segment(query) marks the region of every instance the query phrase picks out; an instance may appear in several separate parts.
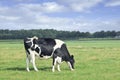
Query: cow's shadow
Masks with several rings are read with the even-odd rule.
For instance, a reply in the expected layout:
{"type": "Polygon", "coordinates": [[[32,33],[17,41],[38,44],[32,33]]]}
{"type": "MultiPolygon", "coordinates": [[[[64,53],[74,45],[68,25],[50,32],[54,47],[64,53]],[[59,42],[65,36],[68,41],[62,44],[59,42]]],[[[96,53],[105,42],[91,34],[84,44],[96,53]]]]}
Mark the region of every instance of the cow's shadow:
{"type": "Polygon", "coordinates": [[[52,67],[40,67],[42,68],[38,68],[38,70],[45,71],[51,71],[52,67]]]}
{"type": "MultiPolygon", "coordinates": [[[[10,68],[6,68],[5,70],[18,71],[26,71],[26,68],[24,67],[8,67],[10,68]]],[[[42,67],[37,69],[40,71],[50,71],[51,69],[51,67],[42,67]]],[[[30,68],[30,71],[34,71],[34,68],[30,68]]]]}
{"type": "Polygon", "coordinates": [[[17,71],[25,71],[26,69],[22,67],[8,67],[10,68],[6,68],[6,70],[17,71]]]}

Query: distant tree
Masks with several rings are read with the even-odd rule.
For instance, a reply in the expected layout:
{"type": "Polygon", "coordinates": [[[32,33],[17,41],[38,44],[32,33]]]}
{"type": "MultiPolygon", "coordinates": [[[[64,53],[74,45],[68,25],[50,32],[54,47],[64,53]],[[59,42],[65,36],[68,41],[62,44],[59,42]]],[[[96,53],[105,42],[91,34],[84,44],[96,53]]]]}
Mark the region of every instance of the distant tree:
{"type": "Polygon", "coordinates": [[[92,33],[87,32],[73,31],[59,31],[52,29],[43,29],[45,30],[41,29],[32,29],[30,30],[0,30],[0,39],[22,39],[26,37],[39,36],[37,37],[43,38],[41,37],[48,38],[52,38],[67,39],[72,39],[87,38],[92,38],[90,37],[95,38],[106,38],[110,37],[108,38],[113,38],[117,36],[120,36],[120,31],[117,32],[113,31],[105,31],[107,32],[103,31],[92,33]]]}

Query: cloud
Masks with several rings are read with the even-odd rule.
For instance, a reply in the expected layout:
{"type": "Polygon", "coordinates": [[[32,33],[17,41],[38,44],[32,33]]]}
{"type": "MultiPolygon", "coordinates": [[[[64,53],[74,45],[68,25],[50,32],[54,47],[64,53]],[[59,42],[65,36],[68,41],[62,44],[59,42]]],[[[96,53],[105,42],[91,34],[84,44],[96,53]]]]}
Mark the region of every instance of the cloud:
{"type": "Polygon", "coordinates": [[[31,11],[34,11],[44,13],[49,13],[62,12],[66,9],[65,8],[63,5],[60,5],[55,2],[46,2],[41,4],[37,3],[33,4],[34,3],[26,4],[19,4],[18,6],[22,8],[27,9],[31,11]]]}
{"type": "Polygon", "coordinates": [[[0,19],[4,21],[8,20],[11,21],[15,21],[19,19],[19,17],[11,16],[0,16],[0,19]]]}
{"type": "Polygon", "coordinates": [[[73,11],[78,12],[88,12],[90,8],[91,9],[93,7],[94,7],[98,4],[102,2],[104,0],[58,0],[58,1],[67,5],[67,7],[73,11]]]}
{"type": "Polygon", "coordinates": [[[115,6],[120,6],[120,0],[111,0],[109,1],[104,5],[108,7],[110,6],[112,7],[115,6]]]}
{"type": "Polygon", "coordinates": [[[87,11],[98,4],[101,0],[98,0],[88,1],[89,0],[77,3],[74,3],[69,6],[75,11],[80,12],[86,12],[87,11]]]}
{"type": "Polygon", "coordinates": [[[60,12],[64,10],[66,8],[62,5],[60,5],[55,2],[45,2],[47,3],[43,3],[42,5],[46,12],[60,12]]]}
{"type": "Polygon", "coordinates": [[[0,12],[2,12],[8,10],[8,7],[0,7],[0,12]]]}

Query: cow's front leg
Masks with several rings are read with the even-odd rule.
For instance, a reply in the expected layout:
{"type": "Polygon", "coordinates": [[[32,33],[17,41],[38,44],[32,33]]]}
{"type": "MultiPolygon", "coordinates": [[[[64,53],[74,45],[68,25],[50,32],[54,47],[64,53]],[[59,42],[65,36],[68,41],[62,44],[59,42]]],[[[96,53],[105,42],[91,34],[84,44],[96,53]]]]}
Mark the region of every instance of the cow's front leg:
{"type": "Polygon", "coordinates": [[[39,71],[38,70],[35,64],[35,54],[31,54],[32,62],[33,66],[35,71],[39,71]]]}
{"type": "Polygon", "coordinates": [[[53,61],[52,72],[55,72],[56,60],[53,56],[53,61]]]}
{"type": "Polygon", "coordinates": [[[52,72],[56,72],[55,71],[56,62],[55,61],[52,67],[52,72]]]}
{"type": "Polygon", "coordinates": [[[62,60],[61,57],[60,57],[56,56],[58,57],[53,57],[53,65],[52,70],[54,73],[56,65],[57,63],[57,67],[58,71],[62,71],[60,69],[60,64],[62,60]]]}
{"type": "Polygon", "coordinates": [[[56,59],[57,63],[57,67],[58,71],[62,71],[60,69],[60,65],[62,61],[62,57],[59,57],[59,55],[56,59]]]}

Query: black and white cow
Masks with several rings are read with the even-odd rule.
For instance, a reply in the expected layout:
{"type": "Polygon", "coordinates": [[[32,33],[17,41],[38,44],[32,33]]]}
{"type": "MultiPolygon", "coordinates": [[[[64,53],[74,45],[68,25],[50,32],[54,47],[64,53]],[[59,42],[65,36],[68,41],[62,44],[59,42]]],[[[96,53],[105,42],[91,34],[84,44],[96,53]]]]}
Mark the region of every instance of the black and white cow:
{"type": "Polygon", "coordinates": [[[35,56],[38,56],[42,58],[53,58],[53,63],[52,70],[54,73],[56,64],[57,66],[58,71],[62,71],[60,69],[60,63],[63,61],[67,62],[71,70],[74,70],[74,62],[75,62],[74,60],[74,56],[69,54],[69,53],[67,49],[66,44],[62,41],[58,39],[44,38],[33,37],[31,38],[25,38],[24,41],[24,45],[26,52],[27,56],[26,60],[27,68],[26,67],[27,71],[31,71],[29,69],[29,63],[32,62],[33,66],[35,71],[39,71],[38,70],[35,64],[35,56]]]}

